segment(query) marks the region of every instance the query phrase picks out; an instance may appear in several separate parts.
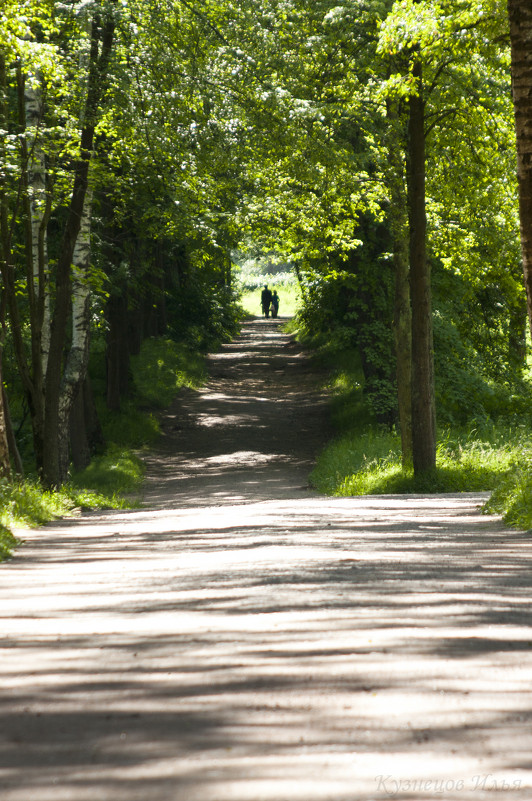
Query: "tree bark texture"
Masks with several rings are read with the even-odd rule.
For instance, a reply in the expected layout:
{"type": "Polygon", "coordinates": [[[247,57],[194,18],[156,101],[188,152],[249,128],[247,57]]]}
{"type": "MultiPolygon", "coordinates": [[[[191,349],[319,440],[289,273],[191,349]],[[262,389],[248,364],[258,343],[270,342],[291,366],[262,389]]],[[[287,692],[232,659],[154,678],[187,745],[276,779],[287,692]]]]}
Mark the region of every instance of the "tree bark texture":
{"type": "Polygon", "coordinates": [[[411,308],[409,262],[409,236],[404,161],[402,146],[406,137],[403,127],[400,123],[399,114],[396,105],[388,103],[387,117],[390,125],[390,137],[387,145],[389,169],[388,181],[390,190],[390,210],[389,215],[393,241],[393,259],[395,275],[394,314],[393,323],[396,364],[397,396],[403,467],[407,468],[412,466],[412,313],[411,308]]]}
{"type": "Polygon", "coordinates": [[[529,0],[508,0],[508,10],[510,26],[512,87],[514,105],[517,153],[517,169],[519,196],[521,246],[524,278],[527,300],[529,325],[532,333],[532,5],[529,0]]]}
{"type": "Polygon", "coordinates": [[[89,352],[90,316],[90,289],[88,277],[90,265],[90,241],[92,206],[91,191],[87,191],[80,228],[73,255],[72,302],[72,339],[63,373],[59,403],[59,463],[62,474],[67,474],[69,462],[69,422],[72,405],[87,372],[89,352]]]}
{"type": "Polygon", "coordinates": [[[88,81],[84,117],[84,124],[81,132],[80,153],[73,170],[74,178],[72,192],[56,269],[56,288],[50,340],[50,351],[46,375],[43,476],[45,486],[54,487],[61,485],[67,477],[62,456],[69,431],[64,428],[68,420],[61,413],[62,373],[67,324],[71,307],[72,291],[71,266],[80,229],[88,183],[89,166],[92,155],[95,128],[109,63],[114,34],[114,20],[110,14],[104,22],[96,15],[92,23],[88,81]]]}
{"type": "Polygon", "coordinates": [[[105,442],[95,404],[89,377],[87,374],[74,399],[70,416],[70,443],[72,463],[76,470],[84,469],[90,462],[92,455],[103,450],[105,442]]]}
{"type": "Polygon", "coordinates": [[[23,464],[12,423],[9,404],[7,394],[4,386],[2,386],[2,398],[8,444],[10,457],[14,473],[20,476],[24,476],[24,469],[23,464]]]}
{"type": "Polygon", "coordinates": [[[28,270],[28,286],[31,314],[32,336],[36,350],[35,361],[40,362],[40,373],[46,374],[50,335],[50,301],[47,239],[47,225],[51,210],[51,199],[46,188],[46,169],[45,158],[40,139],[40,128],[44,114],[42,98],[42,88],[39,76],[32,76],[24,81],[23,90],[25,118],[25,145],[27,162],[28,232],[27,253],[31,255],[31,266],[28,270]]]}
{"type": "Polygon", "coordinates": [[[409,114],[408,135],[409,139],[407,172],[408,190],[410,279],[412,314],[412,450],[414,473],[418,474],[435,469],[436,460],[434,368],[433,346],[430,266],[427,256],[426,241],[425,176],[425,120],[421,63],[416,61],[412,72],[417,80],[418,92],[409,99],[409,114]]]}
{"type": "MultiPolygon", "coordinates": [[[[11,478],[11,467],[6,419],[4,401],[4,393],[0,390],[0,478],[11,478]]],[[[0,388],[3,388],[2,367],[2,356],[3,346],[0,344],[0,388]]]]}

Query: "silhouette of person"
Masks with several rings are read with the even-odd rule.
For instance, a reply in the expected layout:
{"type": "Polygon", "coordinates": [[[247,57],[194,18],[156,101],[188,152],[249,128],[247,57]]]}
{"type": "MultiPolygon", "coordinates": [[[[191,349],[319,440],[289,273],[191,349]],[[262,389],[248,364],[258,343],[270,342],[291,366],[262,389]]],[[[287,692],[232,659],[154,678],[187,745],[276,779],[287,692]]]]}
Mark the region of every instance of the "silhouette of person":
{"type": "Polygon", "coordinates": [[[265,317],[269,317],[270,307],[272,299],[272,293],[268,286],[269,285],[264,285],[264,289],[262,291],[261,295],[261,299],[262,311],[265,317]]]}
{"type": "Polygon", "coordinates": [[[279,302],[279,298],[278,294],[276,290],[274,290],[272,294],[271,307],[272,313],[272,317],[275,318],[278,316],[279,302]]]}

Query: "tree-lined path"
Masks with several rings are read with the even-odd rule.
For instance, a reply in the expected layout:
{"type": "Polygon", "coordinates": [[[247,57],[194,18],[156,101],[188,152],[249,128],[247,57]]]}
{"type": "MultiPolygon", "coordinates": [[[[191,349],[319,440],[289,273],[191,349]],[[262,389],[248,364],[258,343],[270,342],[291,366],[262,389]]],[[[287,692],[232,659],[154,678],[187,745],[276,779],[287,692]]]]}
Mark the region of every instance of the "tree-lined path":
{"type": "Polygon", "coordinates": [[[295,341],[282,331],[283,319],[248,321],[238,337],[209,358],[209,381],[202,391],[183,391],[164,418],[161,447],[148,461],[149,469],[144,500],[151,506],[203,505],[288,498],[308,495],[308,477],[315,455],[328,436],[326,399],[319,390],[316,370],[295,341]]]}
{"type": "Polygon", "coordinates": [[[307,474],[316,449],[325,436],[326,406],[308,360],[271,320],[247,324],[241,337],[212,359],[210,383],[200,392],[183,393],[166,415],[161,450],[150,459],[144,509],[83,517],[27,533],[27,544],[0,571],[0,798],[5,801],[347,801],[375,799],[530,799],[532,792],[532,632],[531,628],[532,554],[530,538],[480,514],[481,496],[325,498],[307,489],[307,474]]]}

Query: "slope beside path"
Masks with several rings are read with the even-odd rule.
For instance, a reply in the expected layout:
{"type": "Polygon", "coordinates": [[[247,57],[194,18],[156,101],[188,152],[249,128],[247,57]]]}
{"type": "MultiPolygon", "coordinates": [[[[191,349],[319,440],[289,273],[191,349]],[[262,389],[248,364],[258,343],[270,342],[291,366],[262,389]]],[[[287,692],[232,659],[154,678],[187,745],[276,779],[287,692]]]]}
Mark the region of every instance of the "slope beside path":
{"type": "Polygon", "coordinates": [[[165,437],[149,465],[145,509],[83,517],[27,533],[27,544],[0,568],[0,800],[11,801],[322,801],[513,799],[532,799],[532,630],[531,626],[532,548],[528,534],[506,530],[499,520],[480,514],[481,495],[325,498],[307,489],[308,468],[325,434],[326,409],[305,356],[270,322],[256,321],[246,329],[240,341],[213,358],[210,385],[199,393],[184,393],[164,418],[165,437]]]}

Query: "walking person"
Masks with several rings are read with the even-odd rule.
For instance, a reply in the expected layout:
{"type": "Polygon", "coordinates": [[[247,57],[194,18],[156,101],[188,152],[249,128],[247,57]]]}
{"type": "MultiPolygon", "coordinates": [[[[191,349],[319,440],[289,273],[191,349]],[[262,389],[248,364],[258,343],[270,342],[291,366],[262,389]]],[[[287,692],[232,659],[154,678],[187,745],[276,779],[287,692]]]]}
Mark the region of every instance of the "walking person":
{"type": "Polygon", "coordinates": [[[278,294],[276,290],[274,290],[272,294],[271,306],[272,316],[273,318],[277,318],[278,314],[279,304],[279,298],[278,294]]]}
{"type": "Polygon", "coordinates": [[[272,293],[268,286],[269,285],[264,285],[264,289],[262,291],[261,296],[261,300],[262,312],[265,317],[269,317],[270,308],[272,300],[272,293]]]}

